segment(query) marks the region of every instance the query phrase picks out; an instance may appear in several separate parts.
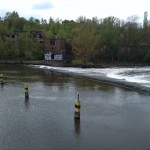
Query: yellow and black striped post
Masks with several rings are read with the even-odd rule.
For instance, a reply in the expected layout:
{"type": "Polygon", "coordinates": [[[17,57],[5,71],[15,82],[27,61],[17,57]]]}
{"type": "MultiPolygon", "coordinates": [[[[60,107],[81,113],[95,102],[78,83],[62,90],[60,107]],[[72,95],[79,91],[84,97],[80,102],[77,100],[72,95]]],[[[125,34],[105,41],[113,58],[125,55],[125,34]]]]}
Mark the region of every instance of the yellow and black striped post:
{"type": "Polygon", "coordinates": [[[0,74],[0,78],[1,86],[5,85],[4,84],[4,75],[2,74],[0,74]]]}
{"type": "Polygon", "coordinates": [[[80,109],[81,107],[79,97],[79,92],[77,95],[77,100],[75,102],[75,107],[74,118],[76,119],[80,119],[80,109]]]}
{"type": "Polygon", "coordinates": [[[27,84],[24,85],[25,95],[25,99],[29,99],[29,88],[27,84]]]}

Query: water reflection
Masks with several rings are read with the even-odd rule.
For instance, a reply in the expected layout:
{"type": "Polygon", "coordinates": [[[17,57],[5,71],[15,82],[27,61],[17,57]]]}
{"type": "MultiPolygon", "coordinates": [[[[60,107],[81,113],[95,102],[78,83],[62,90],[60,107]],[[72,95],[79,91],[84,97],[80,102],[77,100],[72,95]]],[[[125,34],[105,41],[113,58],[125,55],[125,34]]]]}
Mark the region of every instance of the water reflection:
{"type": "Polygon", "coordinates": [[[4,86],[0,86],[0,87],[3,91],[4,87],[4,86]]]}
{"type": "Polygon", "coordinates": [[[25,106],[25,109],[28,110],[29,108],[29,104],[30,106],[29,102],[29,98],[25,98],[24,102],[25,106]]]}
{"type": "Polygon", "coordinates": [[[68,82],[69,84],[71,83],[77,87],[78,88],[83,87],[88,90],[104,90],[102,91],[112,90],[114,87],[111,85],[104,83],[100,83],[96,81],[90,80],[88,80],[88,83],[86,78],[81,78],[79,77],[75,79],[77,80],[72,80],[72,77],[69,75],[59,73],[55,73],[46,71],[43,71],[43,76],[42,74],[41,79],[46,86],[52,86],[50,85],[59,86],[57,87],[61,90],[65,88],[68,82]]]}
{"type": "Polygon", "coordinates": [[[86,79],[87,78],[77,78],[74,81],[70,75],[53,72],[52,72],[48,70],[44,70],[42,71],[39,69],[22,66],[16,65],[7,65],[7,69],[6,70],[6,65],[0,65],[0,68],[1,72],[7,74],[7,78],[10,80],[9,83],[11,82],[14,83],[28,82],[32,82],[33,83],[37,81],[41,81],[47,86],[52,86],[50,85],[58,86],[59,89],[62,90],[65,88],[67,83],[71,83],[75,85],[78,88],[83,87],[87,89],[88,90],[101,90],[106,91],[110,90],[115,87],[110,85],[101,83],[99,84],[96,80],[95,82],[92,80],[88,80],[88,83],[86,79]]]}
{"type": "Polygon", "coordinates": [[[42,80],[45,85],[59,85],[60,86],[65,84],[63,83],[68,83],[69,81],[69,77],[67,74],[66,76],[62,74],[55,73],[51,72],[43,71],[42,80]]]}
{"type": "Polygon", "coordinates": [[[74,118],[74,125],[75,133],[78,135],[80,135],[81,130],[80,123],[80,119],[78,119],[74,118]]]}
{"type": "Polygon", "coordinates": [[[4,82],[2,81],[1,80],[1,85],[0,86],[3,91],[4,86],[4,82]]]}

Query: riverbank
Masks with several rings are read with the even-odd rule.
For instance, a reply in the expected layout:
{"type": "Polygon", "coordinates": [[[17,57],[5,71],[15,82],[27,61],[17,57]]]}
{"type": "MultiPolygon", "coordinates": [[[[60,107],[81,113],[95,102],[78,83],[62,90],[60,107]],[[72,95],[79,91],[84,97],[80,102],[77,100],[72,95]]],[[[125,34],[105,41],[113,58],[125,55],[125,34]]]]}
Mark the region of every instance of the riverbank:
{"type": "Polygon", "coordinates": [[[56,66],[63,67],[64,65],[65,64],[61,61],[47,61],[43,60],[31,61],[27,60],[23,61],[17,60],[0,60],[0,64],[18,64],[23,65],[21,64],[28,65],[43,65],[52,66],[56,66]]]}
{"type": "Polygon", "coordinates": [[[120,67],[135,67],[150,66],[150,63],[138,62],[101,62],[98,64],[90,64],[86,65],[78,64],[69,64],[65,63],[62,61],[50,60],[52,61],[40,60],[33,61],[25,60],[22,61],[18,60],[0,60],[0,64],[17,64],[34,65],[45,65],[49,66],[64,67],[69,67],[86,68],[103,68],[120,67]]]}

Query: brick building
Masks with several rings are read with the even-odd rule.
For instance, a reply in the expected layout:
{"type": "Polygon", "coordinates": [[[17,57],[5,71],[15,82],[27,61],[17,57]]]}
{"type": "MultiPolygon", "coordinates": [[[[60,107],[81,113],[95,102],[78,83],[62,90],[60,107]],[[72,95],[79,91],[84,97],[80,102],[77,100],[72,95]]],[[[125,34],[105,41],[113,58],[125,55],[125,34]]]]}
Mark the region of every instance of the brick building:
{"type": "Polygon", "coordinates": [[[67,44],[66,40],[61,38],[53,37],[54,38],[49,38],[49,39],[44,36],[42,31],[18,31],[10,34],[6,34],[2,35],[3,39],[5,40],[7,38],[11,38],[15,40],[22,34],[27,34],[28,32],[29,37],[38,41],[42,44],[43,49],[44,53],[44,59],[46,60],[50,60],[48,61],[52,60],[61,61],[67,62],[71,57],[71,46],[67,44]]]}
{"type": "Polygon", "coordinates": [[[64,39],[58,38],[52,38],[50,39],[45,39],[44,42],[44,50],[45,60],[57,60],[61,61],[64,60],[64,56],[66,51],[67,46],[66,48],[66,41],[64,39]]]}
{"type": "Polygon", "coordinates": [[[32,39],[36,39],[38,41],[42,44],[44,43],[45,38],[42,32],[43,31],[30,31],[30,36],[32,39]]]}

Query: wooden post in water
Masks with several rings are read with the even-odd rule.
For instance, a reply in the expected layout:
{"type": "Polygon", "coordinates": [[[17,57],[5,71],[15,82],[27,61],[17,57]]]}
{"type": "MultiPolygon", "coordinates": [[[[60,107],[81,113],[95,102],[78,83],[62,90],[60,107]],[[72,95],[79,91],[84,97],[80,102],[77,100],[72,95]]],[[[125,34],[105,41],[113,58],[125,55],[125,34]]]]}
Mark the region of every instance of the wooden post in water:
{"type": "Polygon", "coordinates": [[[80,109],[81,107],[79,97],[79,92],[77,95],[77,100],[75,102],[75,108],[74,117],[75,119],[79,119],[80,121],[80,109]]]}
{"type": "Polygon", "coordinates": [[[4,75],[2,74],[0,74],[0,81],[2,87],[4,84],[4,75]]]}
{"type": "Polygon", "coordinates": [[[25,99],[29,99],[29,88],[27,84],[24,85],[25,95],[25,99]]]}

